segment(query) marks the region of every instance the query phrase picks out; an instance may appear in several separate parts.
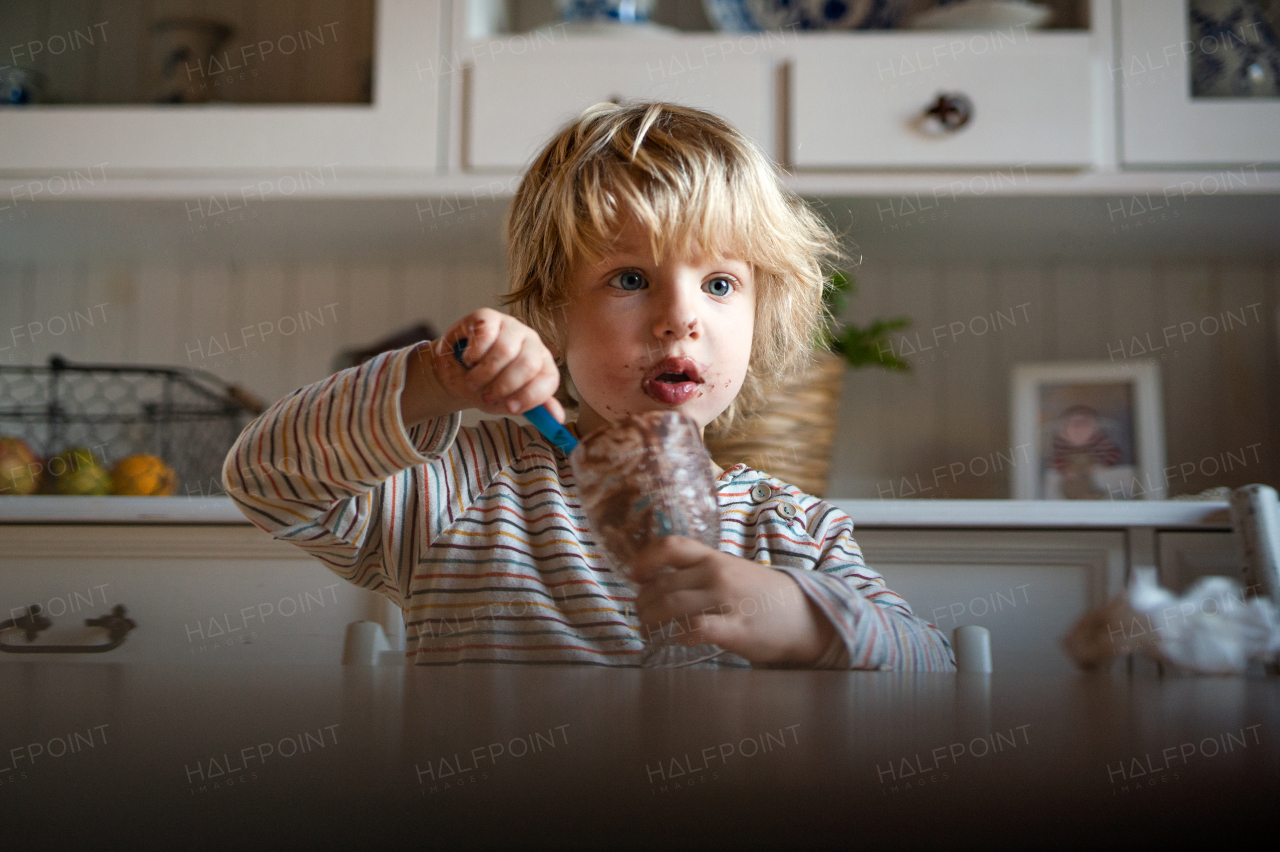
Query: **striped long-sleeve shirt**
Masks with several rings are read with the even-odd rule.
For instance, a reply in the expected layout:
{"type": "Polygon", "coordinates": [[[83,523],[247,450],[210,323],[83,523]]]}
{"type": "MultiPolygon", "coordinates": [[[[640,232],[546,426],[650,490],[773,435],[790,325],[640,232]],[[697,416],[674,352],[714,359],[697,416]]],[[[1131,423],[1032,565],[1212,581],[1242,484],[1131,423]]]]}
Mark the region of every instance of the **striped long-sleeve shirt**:
{"type": "MultiPolygon", "coordinates": [[[[298,545],[346,581],[388,596],[404,612],[407,657],[421,665],[485,662],[638,666],[642,644],[632,591],[605,567],[588,528],[568,458],[530,426],[505,418],[462,428],[459,413],[405,428],[399,408],[412,346],[390,352],[302,388],[278,401],[243,431],[224,462],[223,486],[249,520],[275,538],[298,545]]],[[[886,587],[881,575],[865,565],[848,516],[834,506],[740,463],[724,471],[715,484],[722,518],[720,550],[786,572],[835,627],[837,635],[818,667],[949,670],[955,665],[950,649],[939,630],[914,616],[904,600],[886,587]]],[[[750,668],[749,661],[728,652],[702,665],[750,668]]]]}

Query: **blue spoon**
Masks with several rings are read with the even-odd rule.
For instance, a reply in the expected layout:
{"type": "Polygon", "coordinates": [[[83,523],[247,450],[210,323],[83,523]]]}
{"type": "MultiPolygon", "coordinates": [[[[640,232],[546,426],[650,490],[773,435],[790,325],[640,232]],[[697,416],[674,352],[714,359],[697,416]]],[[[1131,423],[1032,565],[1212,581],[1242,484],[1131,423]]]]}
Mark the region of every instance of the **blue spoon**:
{"type": "MultiPolygon", "coordinates": [[[[532,423],[539,432],[567,455],[578,445],[578,440],[541,405],[539,405],[523,414],[532,423]]],[[[457,361],[466,369],[471,369],[463,360],[463,355],[468,343],[468,338],[461,338],[453,345],[453,352],[457,361]]]]}

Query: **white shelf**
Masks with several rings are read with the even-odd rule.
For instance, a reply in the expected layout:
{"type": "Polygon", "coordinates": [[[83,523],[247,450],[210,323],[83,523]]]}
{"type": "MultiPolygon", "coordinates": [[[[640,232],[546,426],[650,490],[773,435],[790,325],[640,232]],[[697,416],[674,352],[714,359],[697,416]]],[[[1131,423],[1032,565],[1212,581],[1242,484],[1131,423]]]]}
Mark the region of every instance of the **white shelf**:
{"type": "Polygon", "coordinates": [[[228,197],[234,201],[250,202],[313,199],[467,198],[478,199],[510,198],[518,185],[519,175],[458,174],[442,176],[407,173],[380,175],[347,173],[339,164],[323,169],[313,168],[309,177],[299,169],[232,174],[212,174],[197,176],[117,176],[108,169],[93,182],[83,177],[77,184],[56,182],[66,174],[34,174],[17,177],[0,177],[0,214],[10,205],[17,207],[29,202],[34,191],[36,202],[54,200],[137,200],[178,201],[228,197]],[[258,191],[258,184],[264,181],[274,183],[273,188],[258,191]],[[33,183],[43,184],[37,188],[27,188],[33,183]],[[292,183],[281,183],[291,177],[292,183]]]}
{"type": "Polygon", "coordinates": [[[1157,198],[1190,196],[1280,194],[1280,170],[1235,166],[1212,170],[1180,171],[1087,171],[1038,172],[1016,168],[936,172],[873,172],[805,173],[789,175],[786,182],[791,189],[805,196],[872,197],[920,196],[943,199],[991,197],[1017,197],[1126,196],[1150,194],[1157,198]]]}
{"type": "MultiPolygon", "coordinates": [[[[0,177],[0,212],[33,202],[57,200],[185,200],[229,197],[236,200],[444,198],[503,200],[513,196],[522,175],[516,172],[472,172],[441,175],[405,174],[346,174],[340,166],[331,166],[320,177],[300,175],[299,169],[237,174],[212,174],[200,176],[158,176],[114,175],[109,168],[69,181],[64,173],[37,173],[0,177]],[[256,188],[262,180],[276,184],[264,192],[256,188]]],[[[1184,196],[1239,196],[1280,194],[1280,169],[1249,166],[1225,166],[1217,169],[1168,171],[1059,171],[1039,172],[1023,168],[901,172],[888,171],[787,173],[783,178],[787,186],[801,195],[821,197],[893,197],[918,195],[927,198],[1118,196],[1147,195],[1185,200],[1184,196]]]]}
{"type": "Polygon", "coordinates": [[[1103,529],[1141,527],[1205,529],[1230,529],[1229,503],[1204,501],[1153,501],[903,500],[831,500],[853,519],[856,527],[1043,528],[1103,529]]]}
{"type": "MultiPolygon", "coordinates": [[[[1228,502],[1162,501],[1132,501],[892,500],[831,500],[851,517],[858,527],[967,528],[1074,528],[1109,529],[1141,526],[1168,529],[1230,529],[1228,502]]],[[[35,496],[0,498],[0,524],[250,524],[229,497],[93,497],[35,496]]]]}
{"type": "Polygon", "coordinates": [[[116,496],[86,497],[45,495],[41,496],[11,497],[0,500],[0,524],[250,524],[229,497],[122,497],[116,496]]]}

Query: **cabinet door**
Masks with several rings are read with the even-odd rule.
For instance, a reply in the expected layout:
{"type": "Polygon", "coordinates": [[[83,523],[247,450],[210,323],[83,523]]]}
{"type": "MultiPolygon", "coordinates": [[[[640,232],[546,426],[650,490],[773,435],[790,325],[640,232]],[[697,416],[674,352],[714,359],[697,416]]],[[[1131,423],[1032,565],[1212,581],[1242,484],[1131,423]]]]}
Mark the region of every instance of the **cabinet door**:
{"type": "MultiPolygon", "coordinates": [[[[179,664],[271,662],[340,665],[346,624],[359,620],[377,620],[388,629],[393,643],[404,634],[400,612],[383,596],[351,585],[299,550],[248,526],[0,526],[6,546],[0,558],[0,621],[22,615],[29,604],[38,604],[54,624],[38,636],[37,644],[101,644],[107,640],[104,629],[84,626],[85,618],[98,618],[122,603],[136,625],[119,647],[108,652],[70,655],[0,653],[0,663],[58,660],[95,663],[168,662],[179,664]]],[[[23,645],[22,633],[11,630],[4,635],[5,644],[23,645]]]]}
{"type": "MultiPolygon", "coordinates": [[[[1240,73],[1238,48],[1264,35],[1247,16],[1236,16],[1224,24],[1206,31],[1192,31],[1187,3],[1164,0],[1127,0],[1117,4],[1120,23],[1116,64],[1111,67],[1111,78],[1119,88],[1122,111],[1122,158],[1126,164],[1158,166],[1231,164],[1256,165],[1280,162],[1280,98],[1273,95],[1258,97],[1225,97],[1194,93],[1198,86],[1193,79],[1193,52],[1201,50],[1208,65],[1223,74],[1240,73]]],[[[1216,176],[1212,185],[1201,183],[1200,194],[1257,184],[1257,175],[1247,170],[1216,176]]],[[[1280,48],[1273,44],[1257,56],[1261,68],[1270,66],[1269,58],[1280,48]]],[[[1271,67],[1266,72],[1274,80],[1280,68],[1271,67]]]]}
{"type": "Polygon", "coordinates": [[[791,91],[793,129],[791,158],[796,168],[1083,166],[1091,162],[1091,100],[1089,36],[1080,34],[1048,35],[1014,31],[936,35],[817,36],[795,59],[791,91]],[[964,95],[973,106],[968,122],[949,132],[923,115],[941,93],[964,95]]]}
{"type": "Polygon", "coordinates": [[[860,530],[854,532],[867,564],[882,574],[888,586],[907,600],[913,611],[949,636],[957,626],[978,625],[990,630],[994,671],[998,672],[1057,673],[1074,671],[1074,666],[1059,647],[1059,641],[1085,611],[1100,605],[1122,588],[1125,566],[1125,540],[1122,532],[1039,532],[860,530]]]}
{"type": "Polygon", "coordinates": [[[249,182],[243,191],[250,195],[293,194],[286,179],[313,184],[363,170],[388,169],[425,173],[436,171],[436,132],[439,81],[429,70],[439,65],[441,0],[379,0],[376,11],[373,106],[244,106],[209,104],[182,106],[42,106],[4,110],[0,117],[0,169],[25,172],[68,171],[67,180],[79,186],[97,178],[109,180],[113,174],[225,170],[304,169],[302,173],[279,178],[280,187],[249,182]]]}
{"type": "Polygon", "coordinates": [[[659,44],[640,49],[615,43],[604,46],[559,43],[506,61],[479,61],[467,69],[470,91],[464,166],[472,170],[522,170],[554,132],[589,106],[600,102],[640,99],[666,100],[705,109],[724,117],[774,157],[773,131],[775,116],[771,64],[765,60],[704,54],[705,39],[661,39],[659,44]]]}
{"type": "Polygon", "coordinates": [[[1183,593],[1202,576],[1225,576],[1242,583],[1242,550],[1238,536],[1233,532],[1163,532],[1158,535],[1160,585],[1177,594],[1183,593]]]}

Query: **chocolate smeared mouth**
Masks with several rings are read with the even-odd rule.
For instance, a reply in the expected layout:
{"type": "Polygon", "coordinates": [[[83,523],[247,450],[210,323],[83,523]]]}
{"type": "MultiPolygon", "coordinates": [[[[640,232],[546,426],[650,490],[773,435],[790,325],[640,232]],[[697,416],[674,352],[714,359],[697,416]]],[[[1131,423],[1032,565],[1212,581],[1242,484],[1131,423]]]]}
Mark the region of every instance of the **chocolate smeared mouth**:
{"type": "Polygon", "coordinates": [[[669,356],[656,364],[646,373],[645,380],[661,382],[668,384],[676,384],[688,382],[703,383],[702,373],[705,368],[687,356],[669,356]]]}
{"type": "Polygon", "coordinates": [[[673,406],[683,405],[701,394],[704,384],[703,372],[706,368],[687,355],[667,357],[652,366],[643,379],[641,385],[644,394],[662,405],[673,406]]]}

